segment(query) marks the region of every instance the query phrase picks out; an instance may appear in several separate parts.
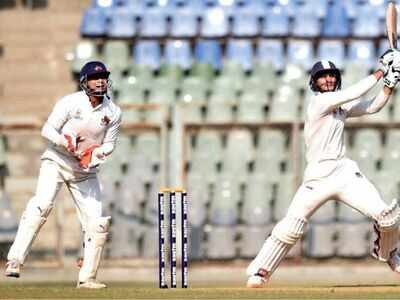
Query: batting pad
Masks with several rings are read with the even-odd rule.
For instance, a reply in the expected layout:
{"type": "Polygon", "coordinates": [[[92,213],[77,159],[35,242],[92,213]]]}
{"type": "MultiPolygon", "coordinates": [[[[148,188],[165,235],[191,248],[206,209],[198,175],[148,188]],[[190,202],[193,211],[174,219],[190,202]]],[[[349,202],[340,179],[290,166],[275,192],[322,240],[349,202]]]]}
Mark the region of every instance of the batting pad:
{"type": "Polygon", "coordinates": [[[89,223],[88,230],[85,236],[85,242],[83,264],[79,274],[79,282],[85,282],[91,279],[95,279],[97,275],[97,271],[99,266],[102,253],[104,246],[106,242],[110,225],[111,217],[100,217],[89,223]]]}
{"type": "Polygon", "coordinates": [[[251,262],[246,271],[248,276],[259,274],[264,277],[269,278],[289,251],[299,238],[303,235],[307,222],[305,219],[291,217],[287,216],[276,225],[272,232],[270,237],[268,237],[255,259],[251,262]]]}
{"type": "Polygon", "coordinates": [[[374,230],[378,238],[374,242],[374,248],[372,254],[375,258],[381,261],[386,262],[389,260],[393,252],[397,249],[398,239],[398,229],[400,222],[400,209],[398,205],[397,200],[393,200],[390,206],[381,213],[374,224],[374,230]]]}

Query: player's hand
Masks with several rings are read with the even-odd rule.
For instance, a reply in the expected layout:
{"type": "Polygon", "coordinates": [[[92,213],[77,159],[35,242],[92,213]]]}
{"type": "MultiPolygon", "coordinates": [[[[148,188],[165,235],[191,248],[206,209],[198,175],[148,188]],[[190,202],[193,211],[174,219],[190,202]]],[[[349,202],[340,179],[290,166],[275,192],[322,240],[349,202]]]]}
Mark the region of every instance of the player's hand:
{"type": "Polygon", "coordinates": [[[391,66],[396,55],[396,52],[399,52],[392,49],[388,49],[380,56],[379,60],[379,64],[378,69],[382,71],[385,76],[388,72],[391,66]]]}
{"type": "Polygon", "coordinates": [[[84,141],[84,137],[66,134],[63,135],[64,139],[64,146],[67,150],[69,152],[74,155],[76,151],[79,143],[83,141],[84,141]]]}
{"type": "Polygon", "coordinates": [[[400,77],[400,64],[399,67],[397,70],[392,66],[384,77],[383,79],[384,85],[390,88],[394,88],[396,85],[400,77]]]}
{"type": "Polygon", "coordinates": [[[93,144],[95,145],[92,145],[84,151],[80,157],[80,161],[79,163],[81,167],[88,170],[89,169],[93,167],[95,167],[105,162],[106,157],[98,144],[93,144]]]}

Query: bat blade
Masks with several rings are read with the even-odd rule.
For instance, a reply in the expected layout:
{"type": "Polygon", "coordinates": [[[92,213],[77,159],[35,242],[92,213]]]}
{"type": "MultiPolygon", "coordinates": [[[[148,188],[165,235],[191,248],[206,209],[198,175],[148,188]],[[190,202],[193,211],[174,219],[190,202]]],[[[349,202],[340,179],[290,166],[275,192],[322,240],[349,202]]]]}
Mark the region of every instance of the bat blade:
{"type": "Polygon", "coordinates": [[[397,49],[397,12],[396,5],[394,1],[392,1],[388,3],[386,15],[386,27],[389,44],[390,48],[395,49],[397,49]]]}

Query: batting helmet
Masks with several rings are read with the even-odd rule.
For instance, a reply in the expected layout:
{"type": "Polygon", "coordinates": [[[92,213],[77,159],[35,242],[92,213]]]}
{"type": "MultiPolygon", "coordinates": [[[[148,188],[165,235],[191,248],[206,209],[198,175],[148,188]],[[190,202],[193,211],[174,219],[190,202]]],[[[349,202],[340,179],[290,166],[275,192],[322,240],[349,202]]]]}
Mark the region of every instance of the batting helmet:
{"type": "Polygon", "coordinates": [[[341,74],[339,69],[330,61],[325,60],[321,60],[314,64],[314,65],[311,70],[309,85],[312,91],[318,91],[318,87],[316,86],[316,82],[318,78],[327,73],[331,73],[335,76],[337,81],[336,84],[335,90],[340,90],[341,88],[341,74]]]}
{"type": "Polygon", "coordinates": [[[111,83],[109,79],[110,72],[108,71],[106,67],[102,62],[98,61],[90,61],[83,66],[80,72],[80,84],[81,88],[85,91],[87,95],[92,96],[102,96],[106,94],[109,87],[110,87],[111,83]],[[95,79],[98,78],[103,78],[108,80],[106,86],[100,86],[93,89],[89,88],[87,84],[88,79],[95,79]]]}

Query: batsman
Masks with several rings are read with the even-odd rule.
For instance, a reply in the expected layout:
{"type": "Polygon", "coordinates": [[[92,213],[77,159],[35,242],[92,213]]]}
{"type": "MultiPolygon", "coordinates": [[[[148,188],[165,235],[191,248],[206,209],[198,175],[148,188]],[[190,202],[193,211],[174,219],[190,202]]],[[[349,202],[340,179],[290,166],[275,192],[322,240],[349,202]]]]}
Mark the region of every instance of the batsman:
{"type": "Polygon", "coordinates": [[[314,93],[311,97],[306,113],[304,132],[307,165],[302,184],[298,189],[288,209],[287,215],[274,227],[271,234],[266,240],[257,256],[250,264],[247,269],[248,280],[247,287],[254,288],[263,287],[291,248],[304,234],[308,221],[315,211],[327,201],[331,199],[337,200],[355,209],[364,215],[374,220],[374,226],[377,237],[372,255],[380,261],[387,263],[394,272],[400,273],[400,257],[397,250],[398,240],[398,229],[400,222],[400,207],[395,199],[389,206],[385,203],[376,189],[360,170],[357,163],[345,156],[344,133],[344,124],[346,119],[379,112],[388,101],[399,79],[400,73],[400,52],[395,49],[390,49],[381,56],[379,62],[379,68],[372,74],[346,89],[341,90],[341,72],[331,61],[323,60],[318,62],[312,67],[309,85],[314,93]],[[381,78],[385,84],[383,88],[372,100],[360,100],[360,98],[374,87],[381,78]]]}
{"type": "Polygon", "coordinates": [[[65,183],[73,199],[84,234],[84,255],[77,286],[79,288],[103,288],[107,286],[97,281],[96,277],[102,252],[108,234],[111,217],[102,217],[102,207],[100,186],[97,174],[98,168],[114,150],[121,122],[121,109],[113,103],[107,92],[110,84],[109,77],[110,73],[101,61],[92,61],[84,65],[80,73],[80,84],[82,91],[67,95],[57,102],[42,129],[42,136],[49,141],[48,147],[41,158],[41,165],[35,195],[29,201],[22,215],[16,237],[8,253],[5,275],[18,278],[30,248],[41,228],[45,223],[54,205],[55,199],[63,183],[65,183]]]}

